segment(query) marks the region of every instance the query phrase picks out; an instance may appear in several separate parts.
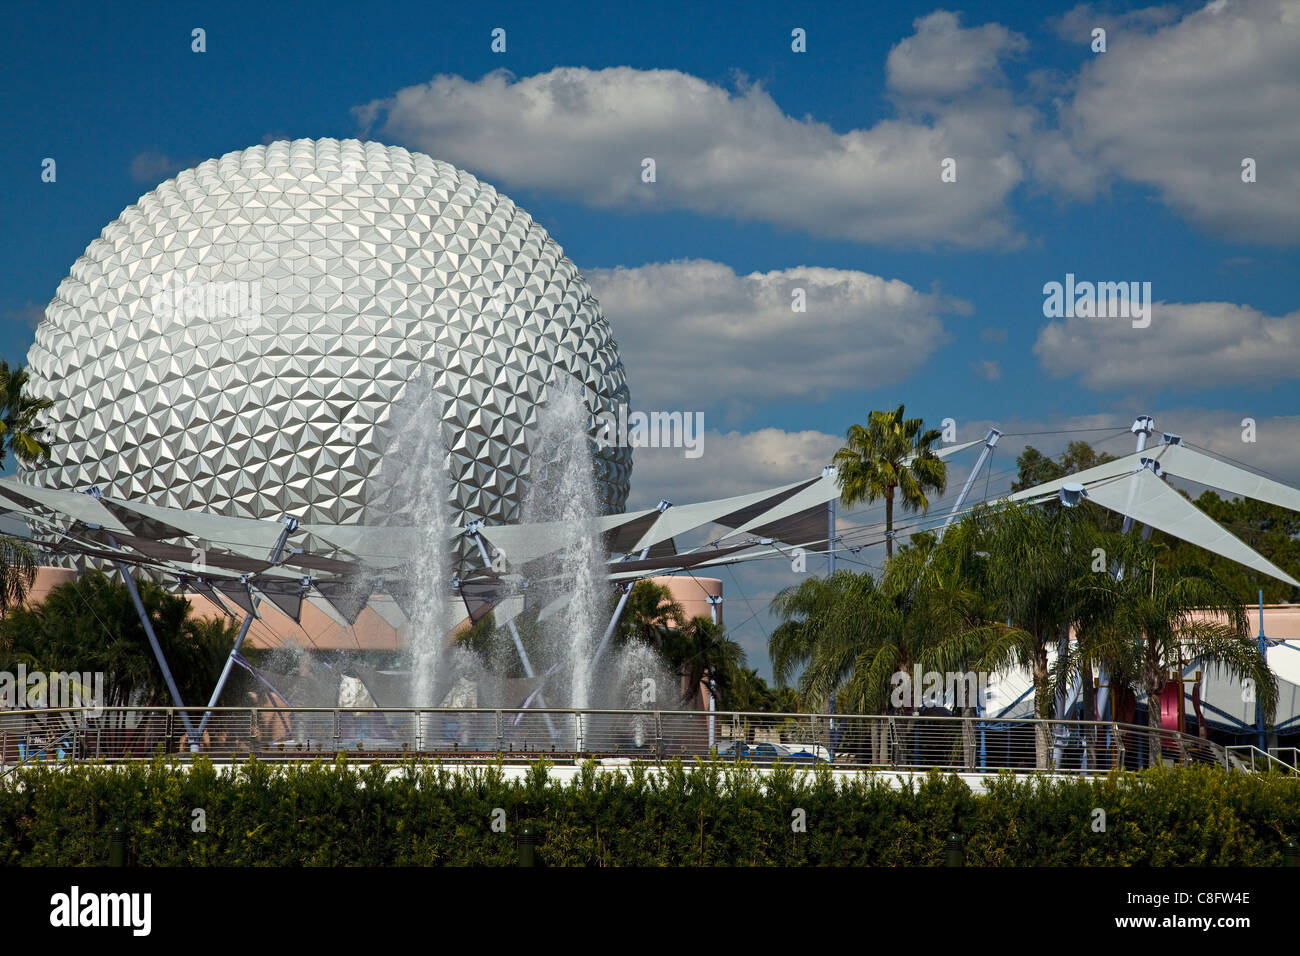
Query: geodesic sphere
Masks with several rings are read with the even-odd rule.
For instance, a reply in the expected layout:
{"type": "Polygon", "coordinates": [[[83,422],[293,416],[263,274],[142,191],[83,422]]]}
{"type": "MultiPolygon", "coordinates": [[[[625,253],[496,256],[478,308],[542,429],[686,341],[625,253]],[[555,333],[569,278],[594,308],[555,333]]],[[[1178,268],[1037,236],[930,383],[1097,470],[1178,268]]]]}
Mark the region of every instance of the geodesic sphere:
{"type": "MultiPolygon", "coordinates": [[[[310,523],[365,522],[368,486],[381,466],[391,411],[417,377],[433,383],[449,457],[453,521],[515,522],[528,478],[528,447],[548,381],[565,373],[581,381],[592,415],[609,414],[629,396],[615,340],[586,282],[549,234],[505,196],[468,174],[425,155],[379,144],[324,139],[274,143],[227,154],[179,174],[130,206],[91,243],[49,305],[29,354],[32,394],[50,398],[51,462],[23,471],[23,480],[78,492],[96,484],[113,496],[234,516],[268,518],[288,514],[310,523]]],[[[628,491],[632,459],[627,448],[596,449],[597,484],[607,511],[622,511],[628,491]]]]}

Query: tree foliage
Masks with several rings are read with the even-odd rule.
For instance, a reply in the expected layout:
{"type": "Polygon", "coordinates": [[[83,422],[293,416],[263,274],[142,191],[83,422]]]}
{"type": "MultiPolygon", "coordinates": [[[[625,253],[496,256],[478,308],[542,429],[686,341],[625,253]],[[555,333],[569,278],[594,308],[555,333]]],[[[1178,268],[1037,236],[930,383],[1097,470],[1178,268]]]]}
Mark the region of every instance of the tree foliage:
{"type": "MultiPolygon", "coordinates": [[[[125,583],[93,570],[75,580],[55,587],[41,603],[12,610],[0,623],[0,669],[12,671],[21,662],[30,670],[49,672],[102,672],[105,676],[105,706],[169,705],[173,703],[125,583]]],[[[146,579],[137,583],[140,596],[184,701],[189,706],[207,702],[235,637],[236,627],[229,619],[204,619],[191,616],[189,601],[146,579]]]]}
{"type": "Polygon", "coordinates": [[[894,504],[897,497],[904,511],[927,511],[929,503],[926,491],[944,492],[947,480],[947,466],[933,451],[933,444],[941,438],[941,432],[935,429],[925,430],[921,418],[904,419],[904,405],[900,405],[893,411],[870,411],[867,426],[853,424],[847,432],[845,445],[836,452],[833,461],[837,468],[837,477],[845,507],[864,502],[869,504],[881,499],[885,501],[886,544],[887,558],[893,557],[894,504]]]}

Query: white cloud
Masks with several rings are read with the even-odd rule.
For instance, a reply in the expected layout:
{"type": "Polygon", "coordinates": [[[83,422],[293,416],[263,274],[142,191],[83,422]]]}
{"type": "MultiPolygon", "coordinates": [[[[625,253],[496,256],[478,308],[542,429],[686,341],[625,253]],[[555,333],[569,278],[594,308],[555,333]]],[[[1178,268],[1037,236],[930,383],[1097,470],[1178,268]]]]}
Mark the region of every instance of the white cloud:
{"type": "Polygon", "coordinates": [[[633,452],[633,478],[628,510],[651,507],[662,498],[678,503],[688,503],[748,493],[818,475],[842,443],[838,437],[814,430],[787,432],[777,428],[765,428],[750,432],[706,430],[702,457],[684,460],[681,449],[636,448],[633,452]]]}
{"type": "MultiPolygon", "coordinates": [[[[962,438],[977,437],[992,424],[1005,434],[996,447],[989,493],[992,499],[1008,491],[1017,471],[1015,460],[1029,444],[1047,456],[1059,456],[1071,441],[1083,440],[1097,449],[1118,457],[1135,451],[1135,437],[1128,429],[1139,415],[1153,416],[1157,430],[1152,442],[1156,442],[1166,432],[1180,435],[1185,442],[1300,488],[1300,461],[1294,451],[1300,444],[1300,416],[1268,416],[1246,404],[1234,409],[1175,406],[1133,405],[1112,411],[1073,416],[1050,416],[962,422],[962,438]],[[1243,418],[1254,418],[1256,442],[1243,442],[1243,418]]],[[[950,476],[950,493],[954,482],[963,479],[974,459],[967,453],[950,476]]],[[[982,498],[986,481],[982,475],[975,488],[976,497],[982,498]]]]}
{"type": "Polygon", "coordinates": [[[968,303],[918,291],[906,283],[855,271],[808,267],[738,275],[726,265],[706,260],[685,260],[627,268],[591,270],[585,274],[613,327],[631,387],[634,409],[693,410],[703,406],[726,405],[739,413],[756,402],[822,400],[836,392],[859,390],[905,380],[948,340],[939,314],[969,311],[968,303]],[[806,312],[792,311],[794,290],[805,290],[806,312]]]}
{"type": "Polygon", "coordinates": [[[597,206],[663,210],[675,208],[769,223],[822,236],[875,242],[948,243],[959,246],[1006,246],[1020,242],[1004,200],[1023,176],[1010,133],[1026,119],[1004,96],[989,97],[982,84],[1000,82],[999,56],[1021,48],[1024,40],[996,25],[965,31],[949,13],[917,21],[920,33],[891,52],[888,71],[896,100],[904,110],[923,107],[935,116],[884,120],[871,127],[838,132],[813,118],[788,116],[761,85],[739,82],[734,91],[675,70],[559,68],[521,79],[499,70],[476,81],[445,74],[355,109],[365,127],[379,122],[382,134],[506,184],[548,190],[597,206]],[[958,183],[940,183],[940,163],[946,156],[958,159],[958,183]],[[938,52],[954,65],[940,76],[923,57],[938,52]],[[642,160],[655,159],[657,182],[642,182],[642,160]],[[962,84],[961,110],[949,98],[962,84]]]}
{"type": "Polygon", "coordinates": [[[132,160],[129,170],[131,178],[136,182],[148,185],[156,185],[173,176],[182,170],[197,164],[197,160],[189,161],[179,161],[157,151],[148,151],[137,154],[132,160]]]}
{"type": "MultiPolygon", "coordinates": [[[[1061,120],[1072,145],[1102,171],[1157,188],[1163,200],[1179,214],[1219,234],[1248,241],[1293,242],[1300,238],[1300,128],[1294,117],[1300,99],[1300,8],[1293,0],[1215,1],[1175,22],[1152,30],[1168,13],[1163,7],[1145,17],[1111,21],[1107,53],[1095,55],[1076,77],[1074,98],[1062,109],[1061,120]],[[1257,162],[1257,183],[1242,183],[1242,160],[1248,156],[1257,162]]],[[[1065,16],[1063,31],[1076,36],[1095,15],[1077,10],[1065,16]]],[[[1073,157],[1064,155],[1063,177],[1076,175],[1073,157]]],[[[1053,172],[1049,160],[1035,173],[1048,180],[1053,172]]]]}
{"type": "Polygon", "coordinates": [[[1115,13],[1094,9],[1091,4],[1085,3],[1077,6],[1050,22],[1059,36],[1068,41],[1090,46],[1092,42],[1092,31],[1098,27],[1106,30],[1108,41],[1111,34],[1123,32],[1148,31],[1178,20],[1178,8],[1174,5],[1162,5],[1115,13]]]}
{"type": "Polygon", "coordinates": [[[1087,387],[1098,390],[1125,388],[1144,390],[1180,386],[1191,391],[1213,386],[1264,385],[1292,380],[1300,363],[1300,310],[1275,318],[1249,306],[1222,302],[1184,304],[1155,302],[1149,328],[1133,328],[1130,319],[1073,318],[1045,326],[1033,349],[1045,369],[1058,376],[1076,377],[1087,387]]]}
{"type": "Polygon", "coordinates": [[[962,28],[959,14],[940,10],[914,21],[916,33],[893,46],[885,62],[889,87],[897,96],[908,99],[932,100],[967,95],[983,87],[1002,85],[1006,79],[1001,67],[1003,58],[1025,51],[1029,46],[1025,37],[993,23],[973,28],[962,28]]]}
{"type": "Polygon", "coordinates": [[[970,364],[972,370],[981,377],[990,382],[998,381],[1001,377],[1001,370],[1000,363],[994,360],[978,360],[970,364]]]}
{"type": "Polygon", "coordinates": [[[1075,76],[1044,68],[1029,73],[1019,94],[1010,87],[1003,65],[1028,51],[1025,37],[995,22],[964,27],[958,14],[940,10],[915,20],[915,32],[892,47],[883,68],[895,115],[842,133],[811,117],[788,115],[764,87],[741,80],[730,88],[675,70],[560,68],[520,79],[500,70],[476,81],[445,74],[355,109],[363,125],[509,186],[551,191],[599,207],[651,210],[685,209],[835,238],[872,242],[1009,248],[1023,243],[1006,200],[1021,183],[1069,199],[1087,199],[1118,178],[1151,186],[1175,212],[1215,232],[1239,239],[1290,242],[1300,238],[1300,126],[1292,118],[1300,98],[1300,8],[1291,0],[1217,0],[1180,18],[1176,6],[1162,5],[1111,15],[1081,5],[1051,22],[1062,38],[1085,45],[1095,25],[1108,29],[1106,53],[1092,54],[1075,76]],[[957,183],[940,182],[940,162],[957,161],[957,183]],[[642,159],[656,160],[657,182],[641,182],[642,159]],[[1257,183],[1240,181],[1245,156],[1257,163],[1257,183]]]}
{"type": "Polygon", "coordinates": [[[44,318],[45,307],[29,300],[14,308],[6,310],[5,317],[10,320],[32,329],[36,328],[44,318]]]}

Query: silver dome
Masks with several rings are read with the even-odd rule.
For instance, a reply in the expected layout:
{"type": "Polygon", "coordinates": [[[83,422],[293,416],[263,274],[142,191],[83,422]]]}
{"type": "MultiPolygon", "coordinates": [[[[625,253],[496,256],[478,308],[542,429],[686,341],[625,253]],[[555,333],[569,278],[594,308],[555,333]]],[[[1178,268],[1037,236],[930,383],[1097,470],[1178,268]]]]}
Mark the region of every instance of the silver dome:
{"type": "MultiPolygon", "coordinates": [[[[230,153],[181,173],[128,207],[79,258],[49,305],[28,356],[33,394],[50,398],[52,461],[22,471],[23,480],[53,488],[83,490],[96,484],[113,496],[234,516],[265,518],[287,514],[312,523],[361,523],[391,430],[384,427],[412,381],[431,382],[443,406],[454,521],[515,522],[528,478],[528,445],[549,380],[564,372],[583,383],[593,429],[629,397],[616,342],[586,282],[551,237],[512,201],[467,173],[418,153],[374,143],[320,139],[279,142],[230,153]]],[[[626,447],[595,450],[598,488],[607,511],[622,511],[628,491],[632,456],[626,447]]]]}

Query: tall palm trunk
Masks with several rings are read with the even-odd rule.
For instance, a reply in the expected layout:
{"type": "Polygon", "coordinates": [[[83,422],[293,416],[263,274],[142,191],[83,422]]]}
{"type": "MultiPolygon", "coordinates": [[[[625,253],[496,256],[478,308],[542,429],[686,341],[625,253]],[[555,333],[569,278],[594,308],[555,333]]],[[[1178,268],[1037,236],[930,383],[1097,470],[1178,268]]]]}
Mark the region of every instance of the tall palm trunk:
{"type": "MultiPolygon", "coordinates": [[[[1091,722],[1097,720],[1095,712],[1094,678],[1091,663],[1085,660],[1080,666],[1081,696],[1080,720],[1091,722]]],[[[1085,744],[1083,769],[1091,769],[1096,762],[1097,733],[1095,727],[1087,726],[1084,736],[1085,744]]]]}
{"type": "Polygon", "coordinates": [[[887,561],[891,560],[893,556],[893,518],[894,490],[892,486],[888,491],[885,497],[886,529],[886,547],[887,561]]]}
{"type": "Polygon", "coordinates": [[[1148,766],[1153,767],[1158,766],[1162,761],[1162,734],[1158,732],[1162,729],[1161,722],[1161,702],[1163,687],[1163,673],[1153,673],[1149,671],[1146,680],[1147,704],[1147,725],[1154,730],[1149,734],[1148,753],[1148,766]]]}
{"type": "Polygon", "coordinates": [[[1052,704],[1052,691],[1049,680],[1047,649],[1046,641],[1040,638],[1037,643],[1033,663],[1033,679],[1035,691],[1035,712],[1038,719],[1035,726],[1035,745],[1036,767],[1040,769],[1049,769],[1051,748],[1051,734],[1050,723],[1052,704]]]}
{"type": "Polygon", "coordinates": [[[976,734],[973,718],[977,717],[977,708],[968,706],[960,709],[960,713],[963,718],[961,725],[963,752],[963,767],[968,770],[975,770],[977,761],[976,734]]]}
{"type": "Polygon", "coordinates": [[[889,717],[883,716],[871,719],[870,728],[870,734],[872,761],[874,765],[883,766],[889,764],[888,745],[888,737],[889,717]]]}

